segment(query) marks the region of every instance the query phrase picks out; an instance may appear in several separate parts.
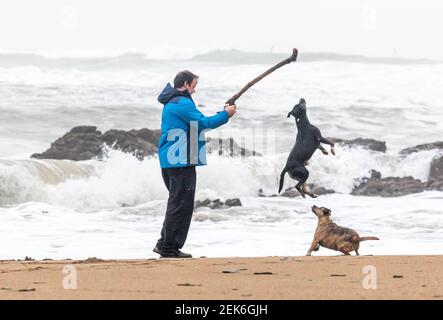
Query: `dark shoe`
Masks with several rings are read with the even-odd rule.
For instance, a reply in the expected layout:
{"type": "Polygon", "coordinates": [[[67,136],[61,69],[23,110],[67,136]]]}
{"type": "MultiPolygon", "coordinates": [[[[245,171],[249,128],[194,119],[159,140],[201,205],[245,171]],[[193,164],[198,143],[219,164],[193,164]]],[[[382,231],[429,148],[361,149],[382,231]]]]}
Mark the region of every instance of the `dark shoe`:
{"type": "Polygon", "coordinates": [[[162,254],[161,253],[160,249],[156,246],[153,248],[153,252],[158,254],[162,254]]]}
{"type": "Polygon", "coordinates": [[[180,258],[192,258],[192,255],[188,253],[185,253],[179,250],[177,254],[177,257],[180,258]]]}
{"type": "Polygon", "coordinates": [[[164,253],[160,254],[160,257],[163,258],[192,258],[192,255],[187,253],[181,252],[183,251],[178,250],[177,253],[173,254],[166,254],[164,253]]]}

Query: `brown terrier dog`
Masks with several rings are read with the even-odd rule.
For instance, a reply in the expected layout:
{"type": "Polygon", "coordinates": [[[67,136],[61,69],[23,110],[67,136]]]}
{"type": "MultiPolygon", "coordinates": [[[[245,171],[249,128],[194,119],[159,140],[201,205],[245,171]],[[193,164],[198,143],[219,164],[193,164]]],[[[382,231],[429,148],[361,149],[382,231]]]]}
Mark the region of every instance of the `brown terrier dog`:
{"type": "Polygon", "coordinates": [[[318,225],[310,248],[307,253],[307,257],[311,255],[312,251],[318,251],[320,246],[341,252],[345,255],[350,255],[350,252],[355,251],[357,256],[359,255],[358,251],[360,242],[368,240],[380,240],[376,237],[360,237],[357,232],[351,229],[339,226],[330,220],[331,210],[324,207],[318,207],[314,205],[312,208],[313,213],[318,217],[318,225]]]}

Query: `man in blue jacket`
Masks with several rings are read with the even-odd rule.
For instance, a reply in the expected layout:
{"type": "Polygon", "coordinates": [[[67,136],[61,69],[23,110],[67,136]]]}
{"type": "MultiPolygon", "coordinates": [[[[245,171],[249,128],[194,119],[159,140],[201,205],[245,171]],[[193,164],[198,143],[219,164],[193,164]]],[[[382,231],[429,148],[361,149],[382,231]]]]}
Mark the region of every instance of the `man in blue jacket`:
{"type": "Polygon", "coordinates": [[[196,175],[195,166],[206,165],[206,157],[204,132],[218,127],[228,122],[229,118],[233,116],[236,111],[236,105],[225,105],[223,110],[212,116],[206,117],[198,110],[191,96],[195,91],[198,80],[198,76],[186,70],[178,73],[174,79],[174,88],[168,83],[159,96],[158,101],[164,105],[162,113],[161,135],[159,143],[158,152],[164,182],[169,192],[166,212],[161,235],[153,251],[164,257],[191,258],[192,255],[180,251],[186,240],[191,221],[194,208],[194,201],[196,181],[196,175]]]}

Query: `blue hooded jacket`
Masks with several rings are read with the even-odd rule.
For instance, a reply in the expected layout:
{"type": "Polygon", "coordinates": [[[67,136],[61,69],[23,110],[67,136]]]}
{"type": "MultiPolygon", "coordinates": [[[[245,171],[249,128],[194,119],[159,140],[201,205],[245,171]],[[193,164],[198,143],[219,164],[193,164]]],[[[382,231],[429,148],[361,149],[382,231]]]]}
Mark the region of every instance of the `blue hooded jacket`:
{"type": "Polygon", "coordinates": [[[183,91],[176,90],[168,83],[158,97],[158,101],[165,105],[162,112],[161,135],[158,150],[161,168],[169,168],[202,165],[206,165],[206,153],[204,133],[207,130],[216,128],[228,122],[229,118],[228,113],[224,110],[212,116],[206,117],[197,109],[191,96],[187,90],[183,91]]]}

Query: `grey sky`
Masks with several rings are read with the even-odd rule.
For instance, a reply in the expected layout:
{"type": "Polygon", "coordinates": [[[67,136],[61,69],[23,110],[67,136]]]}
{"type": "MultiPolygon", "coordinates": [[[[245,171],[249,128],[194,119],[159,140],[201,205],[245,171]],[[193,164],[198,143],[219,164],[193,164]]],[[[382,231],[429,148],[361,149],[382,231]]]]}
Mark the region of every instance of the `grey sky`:
{"type": "Polygon", "coordinates": [[[235,48],[243,50],[285,52],[294,46],[306,51],[328,51],[340,53],[354,53],[375,56],[421,57],[439,59],[443,58],[443,46],[440,41],[443,36],[443,2],[435,0],[392,0],[388,1],[324,0],[299,1],[281,0],[264,1],[234,0],[212,1],[205,0],[181,1],[174,0],[162,1],[130,0],[27,0],[2,0],[0,4],[0,51],[46,52],[55,54],[88,52],[108,54],[138,50],[169,55],[173,52],[204,51],[217,48],[228,49],[235,48]]]}

